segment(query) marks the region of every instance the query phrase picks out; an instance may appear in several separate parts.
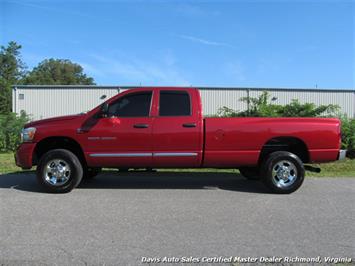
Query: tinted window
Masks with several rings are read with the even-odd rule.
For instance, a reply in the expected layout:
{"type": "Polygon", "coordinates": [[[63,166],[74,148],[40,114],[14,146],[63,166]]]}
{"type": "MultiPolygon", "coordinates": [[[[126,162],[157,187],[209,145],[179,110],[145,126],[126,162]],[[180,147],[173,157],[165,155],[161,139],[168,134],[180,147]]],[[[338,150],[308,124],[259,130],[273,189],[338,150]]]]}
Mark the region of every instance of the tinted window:
{"type": "Polygon", "coordinates": [[[121,98],[109,106],[109,110],[108,112],[109,116],[128,117],[142,117],[149,116],[150,106],[151,102],[152,92],[146,92],[140,93],[130,94],[121,98]]]}
{"type": "Polygon", "coordinates": [[[159,115],[162,116],[187,116],[191,115],[191,113],[190,98],[188,93],[184,91],[161,91],[160,94],[160,100],[159,115]]]}

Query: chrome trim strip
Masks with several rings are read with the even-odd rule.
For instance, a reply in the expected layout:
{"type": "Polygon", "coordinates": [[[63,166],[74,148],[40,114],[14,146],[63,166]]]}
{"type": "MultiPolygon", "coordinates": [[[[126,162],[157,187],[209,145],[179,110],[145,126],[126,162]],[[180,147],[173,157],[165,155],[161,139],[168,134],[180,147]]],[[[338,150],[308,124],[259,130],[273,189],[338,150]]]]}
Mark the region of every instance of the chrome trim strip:
{"type": "Polygon", "coordinates": [[[151,156],[160,157],[185,157],[196,156],[199,154],[197,153],[177,152],[172,153],[166,152],[160,152],[158,153],[97,153],[91,154],[88,156],[93,157],[147,157],[151,156]]]}
{"type": "Polygon", "coordinates": [[[152,153],[94,153],[96,154],[91,154],[88,156],[93,157],[147,157],[152,156],[152,153]]]}
{"type": "Polygon", "coordinates": [[[114,140],[117,138],[115,137],[102,137],[96,136],[98,137],[88,137],[88,140],[114,140]]]}
{"type": "Polygon", "coordinates": [[[88,137],[88,140],[99,140],[101,138],[99,137],[88,137]]]}
{"type": "Polygon", "coordinates": [[[198,154],[199,153],[194,153],[178,152],[173,153],[165,152],[161,152],[157,153],[153,153],[153,156],[160,157],[180,157],[197,156],[198,154]]]}

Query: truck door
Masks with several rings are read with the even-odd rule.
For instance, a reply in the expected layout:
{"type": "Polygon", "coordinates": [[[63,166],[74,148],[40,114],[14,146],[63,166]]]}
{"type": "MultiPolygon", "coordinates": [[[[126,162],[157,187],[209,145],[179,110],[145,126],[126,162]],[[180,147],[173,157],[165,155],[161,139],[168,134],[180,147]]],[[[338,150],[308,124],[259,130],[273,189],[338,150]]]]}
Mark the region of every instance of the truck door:
{"type": "Polygon", "coordinates": [[[198,91],[193,89],[177,90],[169,90],[159,89],[158,101],[159,103],[153,125],[153,167],[196,167],[200,166],[202,158],[202,119],[199,104],[193,105],[196,101],[200,101],[198,91]]]}
{"type": "Polygon", "coordinates": [[[90,130],[87,134],[83,134],[86,138],[87,147],[86,151],[90,166],[106,166],[117,167],[121,166],[130,167],[139,167],[150,166],[152,162],[152,133],[153,119],[150,115],[153,91],[147,91],[131,92],[110,103],[107,117],[98,118],[97,123],[90,130]]]}

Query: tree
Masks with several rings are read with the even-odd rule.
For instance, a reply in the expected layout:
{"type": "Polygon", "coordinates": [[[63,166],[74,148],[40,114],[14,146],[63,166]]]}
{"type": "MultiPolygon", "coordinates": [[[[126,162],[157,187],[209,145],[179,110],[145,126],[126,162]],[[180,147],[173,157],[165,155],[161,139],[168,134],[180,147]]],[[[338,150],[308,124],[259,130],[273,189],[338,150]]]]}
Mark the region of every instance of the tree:
{"type": "Polygon", "coordinates": [[[78,64],[74,63],[67,59],[46,59],[38,64],[38,66],[28,73],[28,75],[23,79],[22,83],[27,85],[31,84],[42,85],[95,85],[93,78],[89,77],[83,72],[83,68],[78,64]]]}
{"type": "Polygon", "coordinates": [[[0,49],[0,114],[5,114],[11,112],[11,86],[19,82],[24,76],[26,72],[26,65],[22,62],[20,54],[21,45],[19,45],[15,42],[9,42],[7,46],[1,46],[0,49]]]}

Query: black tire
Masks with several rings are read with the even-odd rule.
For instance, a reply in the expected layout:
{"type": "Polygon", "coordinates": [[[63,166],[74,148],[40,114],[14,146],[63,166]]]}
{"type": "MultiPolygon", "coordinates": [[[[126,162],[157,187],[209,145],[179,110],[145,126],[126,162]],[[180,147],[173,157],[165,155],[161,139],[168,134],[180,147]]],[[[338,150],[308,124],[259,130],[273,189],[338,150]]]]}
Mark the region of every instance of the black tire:
{"type": "Polygon", "coordinates": [[[55,149],[49,151],[43,155],[38,164],[36,172],[38,181],[41,186],[48,192],[53,193],[63,193],[70,192],[73,188],[77,187],[81,180],[83,175],[83,169],[81,164],[79,160],[75,154],[68,150],[62,149],[55,149]],[[67,167],[63,169],[69,170],[62,175],[66,176],[59,180],[59,184],[54,185],[53,182],[58,182],[58,178],[53,175],[53,181],[49,178],[49,174],[46,166],[52,162],[53,167],[51,170],[56,169],[55,165],[62,164],[62,166],[67,167]],[[64,182],[64,178],[68,179],[64,182]]]}
{"type": "Polygon", "coordinates": [[[88,168],[84,169],[84,171],[83,178],[88,180],[92,179],[98,175],[102,170],[102,168],[96,167],[98,168],[94,167],[96,168],[88,168]]]}
{"type": "Polygon", "coordinates": [[[263,182],[272,192],[280,194],[288,194],[293,192],[297,190],[302,184],[304,180],[305,172],[304,167],[302,162],[297,155],[289,152],[284,151],[272,152],[267,159],[263,164],[261,173],[263,182]],[[281,174],[285,174],[284,178],[281,174]],[[280,171],[276,170],[280,169],[280,171]]]}
{"type": "Polygon", "coordinates": [[[239,167],[239,172],[240,172],[242,176],[249,180],[260,180],[260,169],[257,167],[241,167],[240,169],[239,167]]]}

